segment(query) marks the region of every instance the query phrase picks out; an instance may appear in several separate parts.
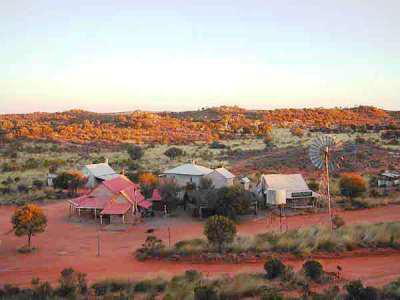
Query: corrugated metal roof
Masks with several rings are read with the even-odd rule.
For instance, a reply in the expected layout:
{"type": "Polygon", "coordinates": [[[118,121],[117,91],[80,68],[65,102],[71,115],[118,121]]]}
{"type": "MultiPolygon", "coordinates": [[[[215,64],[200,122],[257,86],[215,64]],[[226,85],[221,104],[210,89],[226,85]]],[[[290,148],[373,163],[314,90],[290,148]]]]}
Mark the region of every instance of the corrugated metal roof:
{"type": "Polygon", "coordinates": [[[391,178],[398,178],[400,177],[400,173],[396,171],[391,171],[387,170],[380,175],[391,178]]]}
{"type": "Polygon", "coordinates": [[[119,176],[112,179],[103,181],[102,185],[103,184],[104,185],[110,190],[114,193],[116,193],[126,189],[130,187],[138,188],[138,186],[127,178],[127,177],[123,175],[119,175],[119,176]]]}
{"type": "Polygon", "coordinates": [[[99,163],[97,164],[93,164],[85,165],[85,166],[91,174],[95,177],[102,179],[103,176],[117,174],[108,164],[109,163],[99,163]]]}
{"type": "Polygon", "coordinates": [[[216,172],[220,174],[225,178],[228,179],[232,179],[236,177],[235,175],[226,169],[224,168],[218,168],[213,171],[216,172]]]}
{"type": "Polygon", "coordinates": [[[300,174],[269,174],[265,175],[262,175],[262,180],[264,180],[268,187],[268,189],[280,190],[297,191],[301,191],[305,190],[308,191],[310,190],[302,175],[300,174]]]}
{"type": "Polygon", "coordinates": [[[169,174],[186,175],[201,176],[206,175],[212,172],[213,172],[213,170],[206,167],[191,163],[187,163],[171,169],[164,171],[163,174],[169,174]]]}

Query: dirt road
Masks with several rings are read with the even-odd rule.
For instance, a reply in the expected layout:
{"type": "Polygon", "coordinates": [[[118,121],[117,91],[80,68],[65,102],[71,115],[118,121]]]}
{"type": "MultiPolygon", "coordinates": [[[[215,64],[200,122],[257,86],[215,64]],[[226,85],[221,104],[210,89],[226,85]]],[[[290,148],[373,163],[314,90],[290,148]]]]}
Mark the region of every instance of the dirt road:
{"type": "MultiPolygon", "coordinates": [[[[172,276],[183,272],[188,269],[196,269],[212,275],[227,273],[231,274],[240,272],[253,271],[261,272],[263,267],[261,263],[235,265],[223,264],[198,264],[159,262],[139,262],[132,255],[133,251],[142,244],[146,236],[146,229],[155,228],[155,234],[168,244],[168,226],[171,233],[171,244],[182,239],[197,237],[202,234],[203,223],[189,218],[159,218],[149,219],[140,225],[134,226],[123,232],[107,231],[100,231],[101,256],[97,257],[97,228],[95,224],[73,223],[67,218],[68,210],[66,202],[60,202],[43,206],[48,218],[48,227],[46,232],[33,238],[33,243],[39,250],[33,254],[20,254],[15,250],[26,243],[25,238],[19,238],[7,232],[11,229],[10,218],[15,208],[9,207],[0,207],[0,238],[2,242],[0,246],[0,283],[13,283],[25,285],[29,283],[32,277],[37,276],[44,280],[55,282],[61,270],[66,267],[71,267],[88,274],[89,281],[110,277],[138,279],[143,277],[172,276]]],[[[343,276],[349,279],[362,279],[368,284],[375,284],[380,285],[400,277],[400,252],[384,256],[373,256],[336,259],[325,259],[321,261],[328,271],[335,271],[337,265],[341,265],[343,269],[343,276]]],[[[400,221],[400,206],[385,206],[387,207],[356,211],[339,212],[347,223],[364,222],[400,221]]],[[[279,226],[279,221],[275,220],[272,225],[268,225],[264,217],[247,220],[238,226],[238,233],[244,235],[256,234],[279,226]]],[[[326,213],[313,215],[289,217],[287,221],[289,228],[296,228],[317,223],[323,223],[327,221],[326,213]]],[[[297,268],[301,267],[302,261],[292,261],[287,262],[297,268]]]]}

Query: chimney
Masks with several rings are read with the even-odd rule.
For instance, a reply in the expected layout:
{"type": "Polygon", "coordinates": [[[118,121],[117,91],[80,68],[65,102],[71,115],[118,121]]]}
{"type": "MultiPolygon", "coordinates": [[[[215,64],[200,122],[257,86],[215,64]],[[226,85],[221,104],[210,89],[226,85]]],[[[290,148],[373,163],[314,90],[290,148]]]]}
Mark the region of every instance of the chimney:
{"type": "Polygon", "coordinates": [[[105,158],[105,163],[108,164],[109,162],[108,158],[105,158]]]}

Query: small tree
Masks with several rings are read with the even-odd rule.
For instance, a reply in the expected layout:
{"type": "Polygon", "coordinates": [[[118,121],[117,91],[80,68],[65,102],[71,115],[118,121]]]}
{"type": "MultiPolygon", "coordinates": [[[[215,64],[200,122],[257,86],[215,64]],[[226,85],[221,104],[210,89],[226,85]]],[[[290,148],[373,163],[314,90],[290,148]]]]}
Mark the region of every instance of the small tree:
{"type": "Polygon", "coordinates": [[[306,261],[303,265],[303,268],[306,276],[314,281],[319,282],[324,272],[321,263],[315,260],[308,260],[310,261],[306,261]]]}
{"type": "Polygon", "coordinates": [[[58,289],[58,294],[63,297],[67,297],[75,299],[77,295],[87,293],[87,286],[86,275],[85,273],[77,272],[72,268],[66,268],[61,271],[61,276],[59,280],[60,285],[58,289]]]}
{"type": "Polygon", "coordinates": [[[68,189],[69,191],[72,195],[76,194],[78,188],[82,187],[87,181],[87,178],[80,172],[63,172],[54,179],[53,182],[54,187],[60,189],[68,189]]]}
{"type": "Polygon", "coordinates": [[[31,237],[36,234],[44,232],[47,225],[47,219],[43,212],[41,208],[36,205],[32,204],[28,204],[16,210],[12,217],[11,221],[13,226],[13,230],[16,236],[20,236],[27,235],[28,239],[28,249],[31,249],[31,237]]]}
{"type": "Polygon", "coordinates": [[[345,225],[345,222],[343,218],[338,215],[334,215],[332,218],[332,222],[335,229],[337,229],[345,225]]]}
{"type": "Polygon", "coordinates": [[[273,138],[271,134],[269,133],[267,133],[264,138],[264,143],[266,148],[269,149],[267,148],[272,148],[274,146],[273,142],[273,138]]]}
{"type": "Polygon", "coordinates": [[[359,196],[363,194],[366,190],[367,186],[366,182],[363,177],[359,174],[355,173],[345,173],[341,175],[341,177],[339,183],[341,194],[350,198],[358,197],[359,196]]]}
{"type": "Polygon", "coordinates": [[[291,133],[295,136],[300,138],[301,137],[304,135],[304,131],[303,129],[299,127],[296,127],[291,129],[291,133]]]}
{"type": "Polygon", "coordinates": [[[169,158],[172,159],[178,158],[176,157],[181,156],[184,154],[183,150],[177,147],[172,147],[168,149],[163,153],[169,158]]]}
{"type": "Polygon", "coordinates": [[[143,150],[140,146],[134,145],[129,145],[127,149],[128,154],[131,159],[133,160],[137,160],[141,159],[144,154],[143,150]]]}
{"type": "Polygon", "coordinates": [[[285,266],[282,262],[282,261],[277,258],[271,258],[264,264],[264,268],[267,274],[267,278],[269,279],[273,279],[278,277],[282,275],[283,274],[285,270],[285,266]]]}
{"type": "Polygon", "coordinates": [[[162,200],[167,206],[168,209],[173,209],[177,207],[180,199],[179,196],[181,189],[180,187],[173,183],[167,183],[160,186],[160,193],[162,200]]]}
{"type": "Polygon", "coordinates": [[[153,186],[157,184],[158,182],[158,178],[153,173],[147,172],[145,172],[139,175],[139,181],[142,185],[153,186]]]}
{"type": "Polygon", "coordinates": [[[204,233],[208,240],[210,244],[218,247],[219,252],[222,252],[224,245],[232,243],[236,234],[236,226],[234,222],[228,218],[223,216],[216,215],[209,218],[206,223],[204,229],[204,233]]]}

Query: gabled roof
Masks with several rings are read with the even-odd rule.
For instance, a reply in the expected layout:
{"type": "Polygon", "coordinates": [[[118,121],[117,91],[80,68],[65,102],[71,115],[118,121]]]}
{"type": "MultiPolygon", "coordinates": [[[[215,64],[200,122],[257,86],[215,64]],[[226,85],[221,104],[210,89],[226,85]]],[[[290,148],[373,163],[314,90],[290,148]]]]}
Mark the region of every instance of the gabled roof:
{"type": "Polygon", "coordinates": [[[118,176],[112,179],[103,181],[102,184],[108,188],[108,189],[114,193],[116,193],[125,190],[129,188],[138,188],[138,185],[129,180],[126,176],[122,175],[118,175],[118,176]]]}
{"type": "Polygon", "coordinates": [[[92,164],[86,165],[85,166],[88,170],[94,177],[99,178],[105,180],[111,179],[118,175],[108,164],[109,163],[100,163],[96,164],[92,164]]]}
{"type": "Polygon", "coordinates": [[[302,175],[300,174],[270,174],[266,175],[262,175],[262,180],[264,180],[268,187],[268,189],[278,190],[297,191],[308,191],[310,190],[302,175]]]}
{"type": "Polygon", "coordinates": [[[226,169],[224,168],[218,168],[213,171],[216,172],[221,175],[226,179],[232,179],[236,177],[235,175],[226,169]]]}
{"type": "Polygon", "coordinates": [[[83,208],[99,209],[103,209],[110,199],[96,197],[89,195],[85,195],[68,201],[76,207],[83,208]]]}
{"type": "Polygon", "coordinates": [[[172,174],[185,175],[202,176],[207,175],[212,172],[213,172],[213,170],[206,167],[191,163],[187,163],[171,169],[164,171],[163,174],[172,174]]]}
{"type": "Polygon", "coordinates": [[[395,179],[398,178],[400,178],[400,173],[396,171],[391,171],[387,170],[380,175],[383,176],[395,179]]]}

